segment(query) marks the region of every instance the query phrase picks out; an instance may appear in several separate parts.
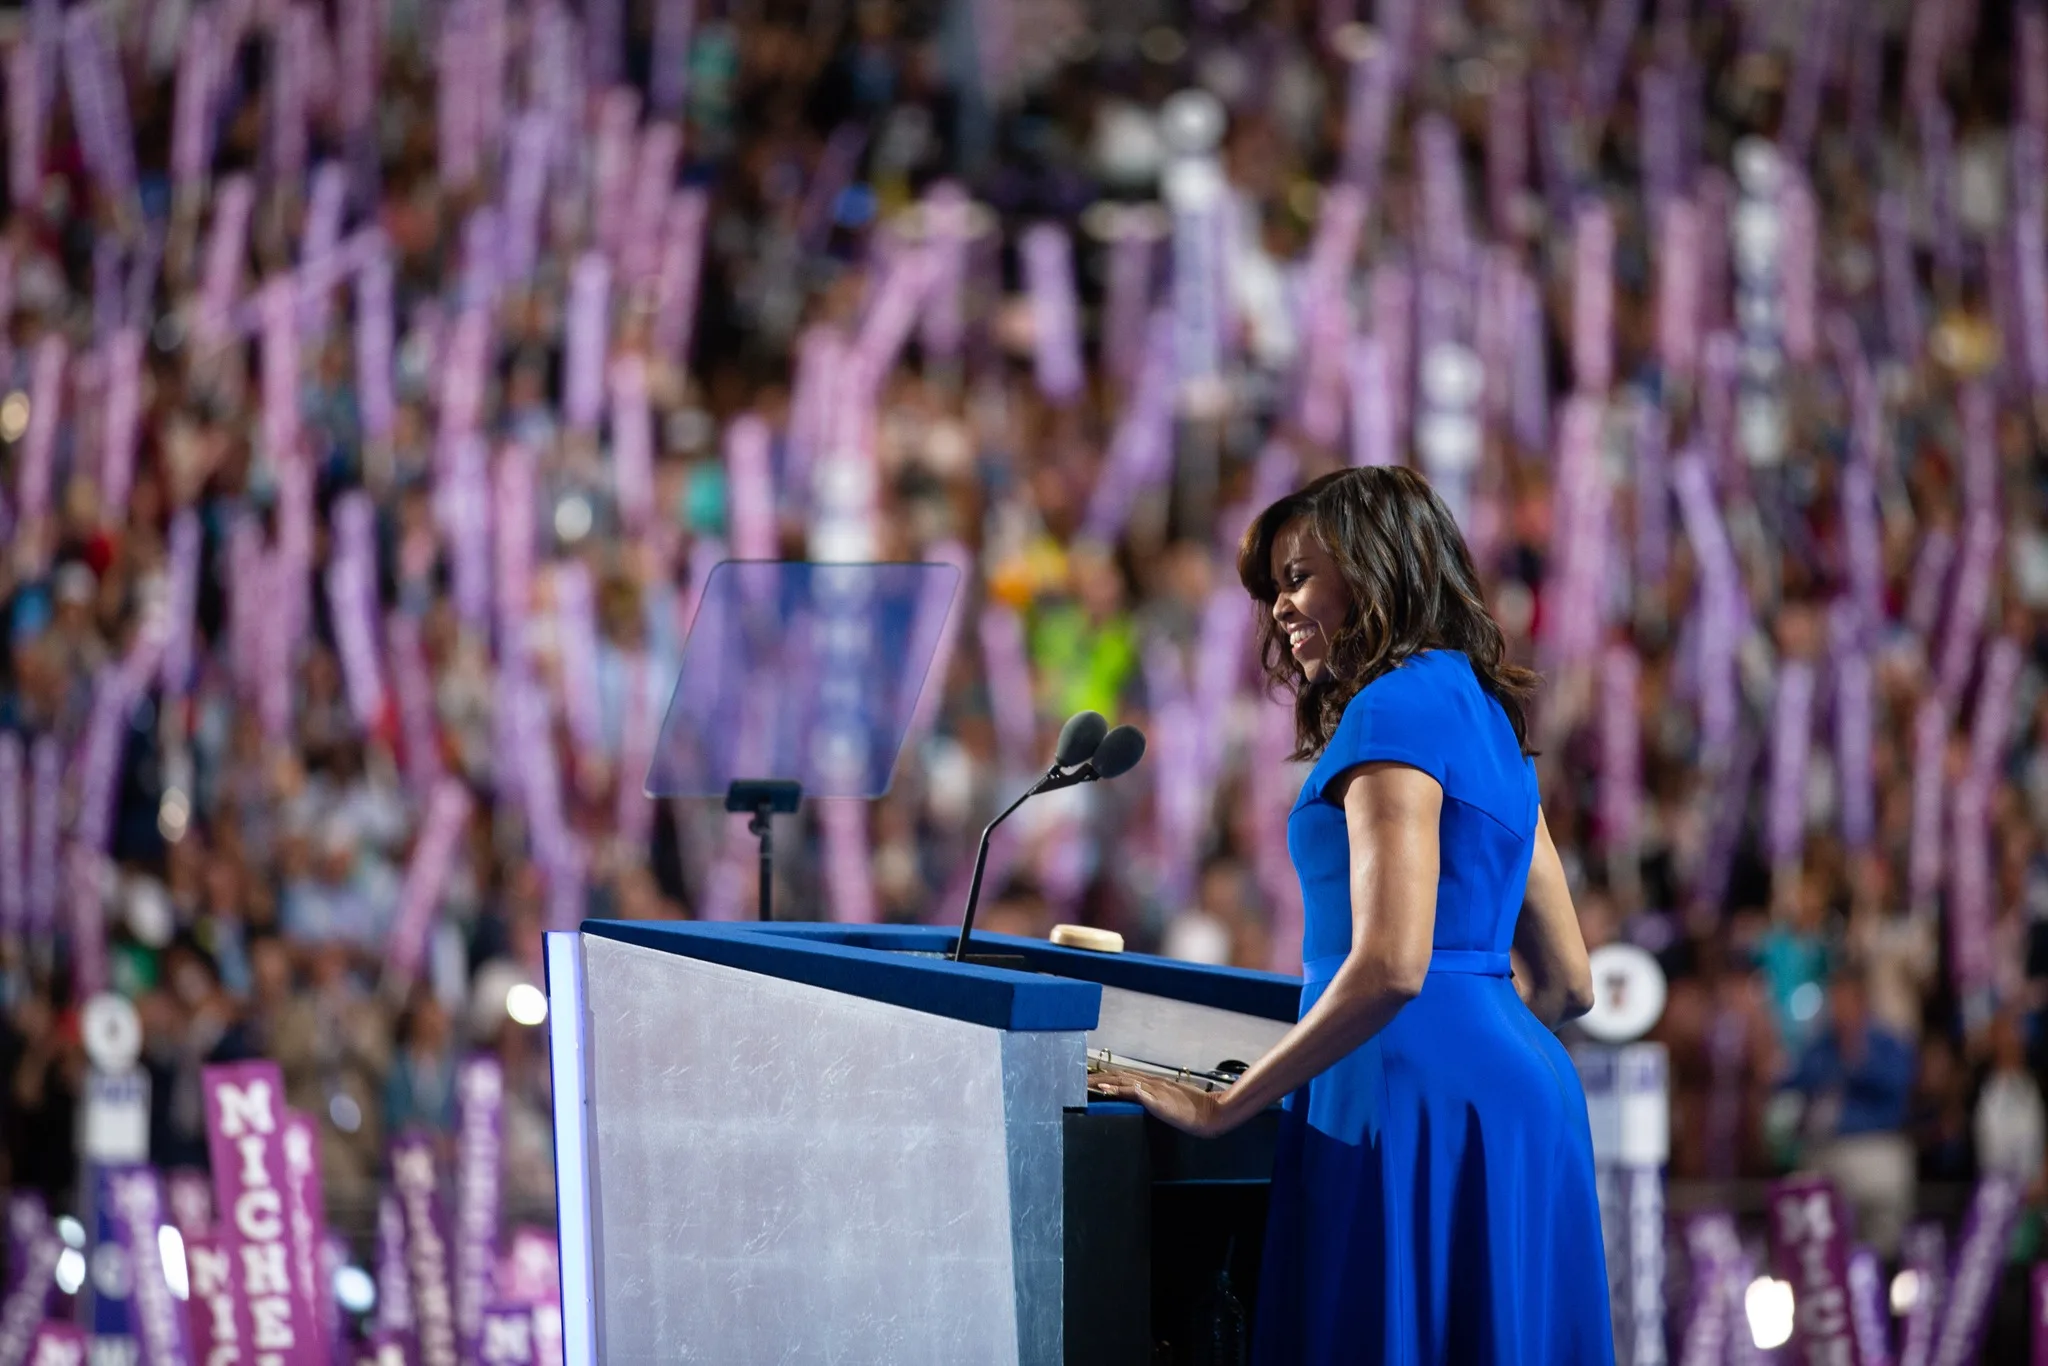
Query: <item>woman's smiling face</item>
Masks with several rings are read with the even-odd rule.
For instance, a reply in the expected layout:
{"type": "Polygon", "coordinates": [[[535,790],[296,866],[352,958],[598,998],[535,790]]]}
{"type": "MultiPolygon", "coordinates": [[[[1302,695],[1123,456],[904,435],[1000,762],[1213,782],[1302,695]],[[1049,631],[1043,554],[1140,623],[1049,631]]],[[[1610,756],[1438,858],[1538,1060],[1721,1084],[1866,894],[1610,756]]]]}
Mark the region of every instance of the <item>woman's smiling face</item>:
{"type": "Polygon", "coordinates": [[[1275,622],[1286,632],[1292,656],[1308,680],[1315,681],[1328,664],[1334,636],[1349,618],[1353,604],[1334,559],[1317,538],[1306,520],[1298,517],[1285,524],[1273,540],[1271,570],[1276,595],[1271,609],[1275,622]]]}

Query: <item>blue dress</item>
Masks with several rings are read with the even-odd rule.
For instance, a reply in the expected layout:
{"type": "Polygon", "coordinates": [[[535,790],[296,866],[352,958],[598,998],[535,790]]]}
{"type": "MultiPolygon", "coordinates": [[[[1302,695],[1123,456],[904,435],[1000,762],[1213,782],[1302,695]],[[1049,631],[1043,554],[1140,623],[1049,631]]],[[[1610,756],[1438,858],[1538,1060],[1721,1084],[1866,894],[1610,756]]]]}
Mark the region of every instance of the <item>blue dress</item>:
{"type": "Polygon", "coordinates": [[[1510,976],[1509,949],[1526,886],[1538,816],[1537,781],[1500,706],[1482,690],[1464,654],[1431,650],[1374,681],[1351,701],[1290,816],[1287,840],[1304,895],[1304,1015],[1350,950],[1349,853],[1344,812],[1325,792],[1332,780],[1362,761],[1395,761],[1425,771],[1443,787],[1434,952],[1423,990],[1376,1037],[1287,1098],[1276,1162],[1252,1358],[1262,1366],[1436,1366],[1437,1362],[1538,1366],[1611,1366],[1611,1322],[1586,1103],[1569,1054],[1521,1002],[1510,976]]]}

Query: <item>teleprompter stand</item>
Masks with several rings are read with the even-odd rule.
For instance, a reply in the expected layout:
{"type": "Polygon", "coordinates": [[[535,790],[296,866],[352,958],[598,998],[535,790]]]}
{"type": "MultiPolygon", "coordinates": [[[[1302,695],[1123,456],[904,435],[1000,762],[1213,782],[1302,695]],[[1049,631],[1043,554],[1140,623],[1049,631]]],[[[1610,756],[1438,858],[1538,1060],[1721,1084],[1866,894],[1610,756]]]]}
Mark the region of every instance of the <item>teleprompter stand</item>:
{"type": "Polygon", "coordinates": [[[728,787],[725,798],[725,810],[732,813],[752,812],[748,829],[758,840],[759,919],[764,922],[772,920],[773,815],[794,813],[798,808],[803,790],[800,783],[790,780],[736,780],[728,787]]]}

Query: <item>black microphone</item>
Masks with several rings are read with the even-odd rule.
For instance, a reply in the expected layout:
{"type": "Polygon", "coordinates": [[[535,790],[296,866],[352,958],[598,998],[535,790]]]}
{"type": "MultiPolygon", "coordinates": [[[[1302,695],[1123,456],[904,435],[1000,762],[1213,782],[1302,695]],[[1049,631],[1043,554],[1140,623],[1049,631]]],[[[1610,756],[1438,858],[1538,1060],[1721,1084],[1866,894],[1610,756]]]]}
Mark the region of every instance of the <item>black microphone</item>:
{"type": "Polygon", "coordinates": [[[1093,711],[1082,711],[1069,718],[1062,728],[1057,742],[1054,764],[1046,776],[1049,780],[1062,770],[1075,768],[1093,758],[1109,732],[1108,722],[1101,714],[1093,711]]]}
{"type": "Polygon", "coordinates": [[[1088,780],[1107,780],[1121,776],[1136,766],[1145,754],[1146,741],[1142,732],[1130,725],[1120,725],[1106,734],[1094,753],[1089,766],[1094,772],[1088,780]]]}
{"type": "Polygon", "coordinates": [[[1100,713],[1085,710],[1068,719],[1061,731],[1054,762],[1043,778],[1002,812],[984,830],[977,853],[961,929],[952,957],[954,962],[964,961],[976,913],[992,831],[1032,796],[1084,783],[1121,776],[1137,764],[1145,751],[1144,735],[1134,727],[1123,724],[1111,730],[1100,713]]]}

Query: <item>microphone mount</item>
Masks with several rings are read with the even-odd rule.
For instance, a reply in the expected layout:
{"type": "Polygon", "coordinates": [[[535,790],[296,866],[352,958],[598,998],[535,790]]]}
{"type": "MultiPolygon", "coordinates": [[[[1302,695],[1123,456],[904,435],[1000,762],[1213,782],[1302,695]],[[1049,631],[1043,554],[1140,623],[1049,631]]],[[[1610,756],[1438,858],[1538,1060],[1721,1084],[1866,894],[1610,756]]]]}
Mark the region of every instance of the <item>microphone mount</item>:
{"type": "Polygon", "coordinates": [[[985,827],[979,843],[961,929],[950,959],[955,962],[966,961],[984,876],[989,847],[994,830],[1033,796],[1121,775],[1135,765],[1144,752],[1144,737],[1134,727],[1122,726],[1111,729],[1098,713],[1087,711],[1076,714],[1063,726],[1054,761],[1044,775],[985,827]]]}
{"type": "Polygon", "coordinates": [[[1101,776],[1090,759],[1068,770],[1055,763],[1040,781],[1020,796],[984,828],[978,847],[962,926],[951,957],[954,962],[965,961],[978,906],[990,843],[995,829],[1033,796],[1100,780],[1101,776]]]}

